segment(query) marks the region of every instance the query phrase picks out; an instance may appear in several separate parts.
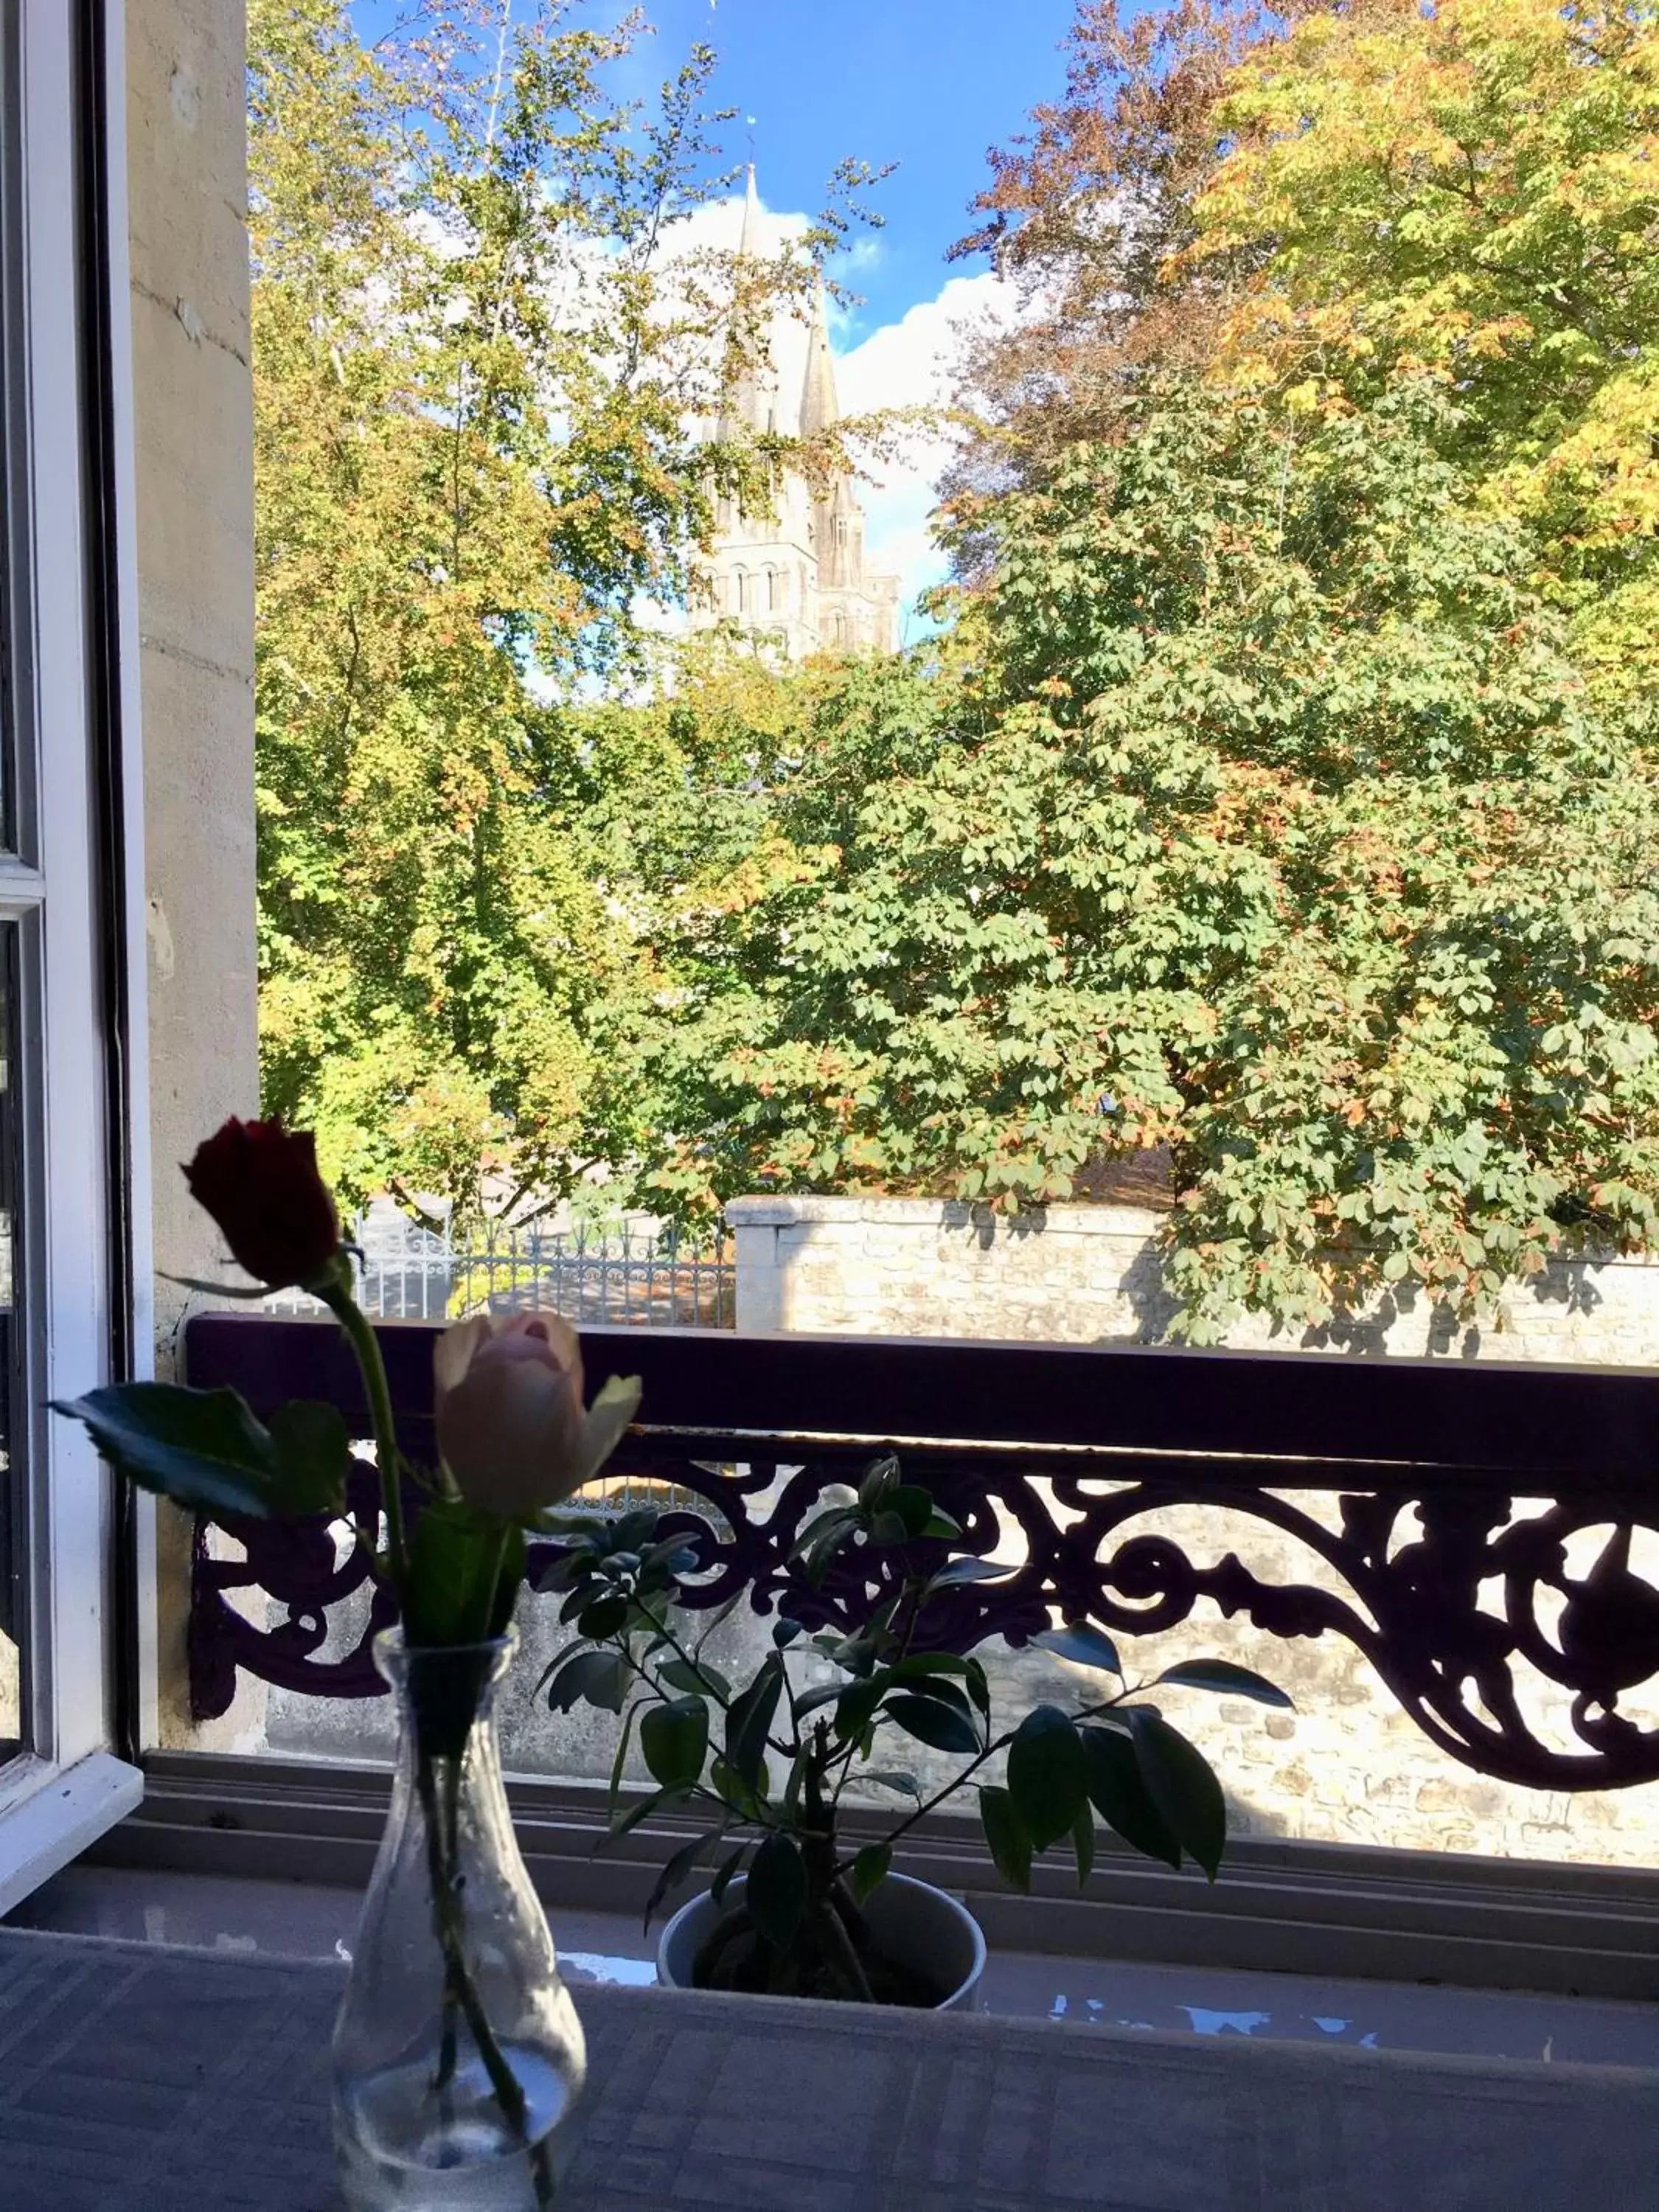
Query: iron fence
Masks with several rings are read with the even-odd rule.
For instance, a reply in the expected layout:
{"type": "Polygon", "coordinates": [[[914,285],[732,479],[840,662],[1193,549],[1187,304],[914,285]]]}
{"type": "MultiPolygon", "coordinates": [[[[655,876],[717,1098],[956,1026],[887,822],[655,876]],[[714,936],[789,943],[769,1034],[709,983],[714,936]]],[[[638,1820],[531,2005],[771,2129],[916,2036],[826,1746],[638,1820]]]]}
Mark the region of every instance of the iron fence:
{"type": "MultiPolygon", "coordinates": [[[[375,1319],[441,1322],[477,1313],[552,1308],[577,1325],[732,1328],[736,1316],[734,1269],[728,1239],[690,1240],[676,1230],[628,1225],[607,1231],[496,1226],[477,1238],[460,1241],[378,1210],[358,1224],[355,1236],[357,1291],[364,1310],[375,1319]]],[[[296,1290],[275,1293],[264,1304],[272,1314],[305,1315],[322,1311],[319,1302],[296,1290]]]]}

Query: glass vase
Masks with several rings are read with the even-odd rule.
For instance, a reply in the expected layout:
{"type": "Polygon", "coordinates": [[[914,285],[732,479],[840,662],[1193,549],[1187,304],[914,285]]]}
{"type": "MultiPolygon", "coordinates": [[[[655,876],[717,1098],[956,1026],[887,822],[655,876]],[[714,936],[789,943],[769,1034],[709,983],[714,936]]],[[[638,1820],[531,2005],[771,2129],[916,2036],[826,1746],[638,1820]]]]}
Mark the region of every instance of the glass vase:
{"type": "Polygon", "coordinates": [[[501,1775],[493,1707],[516,1644],[516,1633],[483,1645],[410,1650],[396,1630],[376,1638],[375,1661],[399,1702],[399,1753],[390,1814],[371,1879],[332,2045],[334,2133],[343,2197],[349,2212],[538,2212],[554,2201],[553,2136],[580,2090],[586,2068],[583,2032],[557,1969],[546,1921],[517,1847],[501,1775]]]}

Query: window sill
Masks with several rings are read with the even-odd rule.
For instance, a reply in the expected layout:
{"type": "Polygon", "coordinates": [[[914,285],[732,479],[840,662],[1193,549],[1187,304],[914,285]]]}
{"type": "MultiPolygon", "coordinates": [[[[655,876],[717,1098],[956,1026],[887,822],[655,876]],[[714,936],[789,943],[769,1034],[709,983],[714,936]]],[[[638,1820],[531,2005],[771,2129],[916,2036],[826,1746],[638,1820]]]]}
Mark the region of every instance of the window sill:
{"type": "Polygon", "coordinates": [[[32,1757],[15,1761],[16,1777],[0,1807],[0,1917],[11,1910],[36,1887],[88,1850],[141,1806],[145,1789],[142,1771],[104,1753],[94,1753],[63,1769],[32,1757]]]}
{"type": "MultiPolygon", "coordinates": [[[[996,1948],[1028,1953],[1513,1990],[1646,2001],[1659,1996],[1659,1876],[1642,1871],[1267,1840],[1237,1843],[1218,1885],[1106,1849],[1082,1894],[1066,1865],[1038,1866],[1029,1898],[1002,1887],[972,1820],[936,1815],[915,1830],[902,1868],[966,1896],[996,1948]]],[[[384,1820],[390,1778],[384,1767],[167,1753],[148,1762],[143,1806],[99,1841],[93,1857],[103,1864],[363,1887],[384,1820]]],[[[510,1785],[519,1838],[540,1895],[554,1908],[641,1914],[661,1864],[692,1831],[671,1820],[645,1824],[599,1858],[592,1849],[605,1828],[600,1789],[527,1779],[510,1785]]]]}

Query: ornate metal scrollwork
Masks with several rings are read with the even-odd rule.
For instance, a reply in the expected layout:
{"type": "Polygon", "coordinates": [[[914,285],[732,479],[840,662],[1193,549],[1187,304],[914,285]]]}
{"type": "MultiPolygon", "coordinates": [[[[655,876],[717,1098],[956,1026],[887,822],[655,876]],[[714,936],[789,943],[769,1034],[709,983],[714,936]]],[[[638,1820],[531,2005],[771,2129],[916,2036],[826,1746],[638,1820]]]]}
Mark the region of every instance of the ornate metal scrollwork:
{"type": "MultiPolygon", "coordinates": [[[[1124,1632],[1154,1633],[1188,1620],[1201,1600],[1281,1639],[1340,1636],[1355,1645],[1426,1735],[1464,1765],[1507,1781],[1558,1790],[1619,1787],[1659,1778],[1659,1731],[1620,1711],[1620,1699],[1659,1674],[1659,1594],[1630,1564],[1633,1531],[1659,1529],[1659,1503],[1620,1492],[1556,1498],[1534,1511],[1498,1491],[1379,1470],[1373,1487],[1341,1492],[1334,1526],[1296,1498],[1306,1474],[1268,1468],[1242,1480],[1233,1462],[1139,1468],[1124,1482],[1018,1451],[917,1447],[905,1459],[963,1526],[952,1550],[1009,1560],[1006,1577],[940,1592],[921,1624],[927,1645],[964,1650],[999,1635],[1018,1645],[1055,1618],[1089,1617],[1124,1632]],[[1200,1565],[1170,1535],[1133,1525],[1174,1505],[1224,1509],[1277,1530],[1324,1562],[1336,1587],[1263,1578],[1233,1552],[1200,1565]],[[1571,1748],[1544,1741],[1522,1710],[1524,1670],[1565,1692],[1571,1748]],[[1570,1571],[1571,1540],[1606,1530],[1593,1565],[1570,1571]]],[[[863,1622],[906,1570],[895,1552],[846,1553],[817,1589],[789,1555],[829,1485],[854,1477],[866,1452],[836,1444],[758,1452],[753,1439],[655,1436],[641,1440],[622,1472],[707,1503],[677,1503],[672,1521],[697,1550],[702,1568],[688,1601],[711,1609],[744,1590],[756,1613],[788,1613],[812,1628],[863,1622]]],[[[190,1630],[192,1703],[204,1718],[228,1707],[239,1666],[283,1688],[340,1698],[380,1692],[368,1644],[390,1612],[380,1593],[364,1607],[368,1565],[323,1523],[223,1523],[246,1556],[227,1559],[198,1532],[190,1630]],[[247,1620],[230,1601],[237,1589],[261,1590],[286,1616],[268,1628],[247,1620]],[[340,1649],[339,1607],[360,1622],[340,1649]]],[[[374,1470],[358,1468],[350,1506],[363,1517],[375,1511],[374,1470]]],[[[536,1547],[532,1580],[557,1547],[536,1547]]]]}

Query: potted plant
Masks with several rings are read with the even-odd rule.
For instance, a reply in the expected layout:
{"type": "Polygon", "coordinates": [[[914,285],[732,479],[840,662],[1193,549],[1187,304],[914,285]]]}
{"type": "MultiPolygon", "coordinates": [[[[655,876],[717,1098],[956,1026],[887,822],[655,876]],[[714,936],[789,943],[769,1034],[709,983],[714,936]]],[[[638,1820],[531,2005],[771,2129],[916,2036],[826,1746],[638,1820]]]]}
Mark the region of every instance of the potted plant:
{"type": "MultiPolygon", "coordinates": [[[[586,1408],[580,1345],[556,1316],[532,1313],[459,1322],[438,1340],[434,1378],[435,1464],[418,1466],[401,1449],[375,1334],[356,1301],[349,1256],[308,1134],[232,1120],[200,1148],[185,1173],[257,1291],[299,1285],[326,1304],[356,1352],[372,1428],[381,1492],[378,1524],[352,1529],[374,1568],[391,1625],[376,1638],[376,1661],[399,1703],[400,1748],[390,1815],[372,1876],[333,2043],[334,2130],[346,2203],[356,2212],[462,2199],[478,2212],[528,2212],[554,2201],[551,2137],[583,2081],[584,2040],[513,1833],[496,1753],[493,1700],[516,1645],[511,1619],[525,1574],[527,1535],[544,1529],[547,1510],[597,1474],[638,1408],[639,1384],[612,1380],[586,1408]]],[[[56,1410],[82,1420],[107,1460],[138,1485],[222,1522],[325,1514],[345,1521],[351,1432],[331,1405],[290,1401],[262,1423],[236,1391],[138,1382],[96,1390],[56,1410]]]]}
{"type": "Polygon", "coordinates": [[[665,1865],[647,1906],[647,1924],[705,1860],[716,1863],[710,1887],[669,1922],[658,1954],[662,1979],[705,1987],[935,2006],[969,2003],[985,1953],[976,1927],[956,1902],[893,1871],[895,1848],[921,1820],[958,1793],[972,1790],[994,1863],[1012,1885],[1028,1889],[1033,1857],[1065,1844],[1084,1884],[1094,1863],[1097,1820],[1136,1850],[1178,1868],[1189,1856],[1213,1881],[1225,1846],[1226,1806],[1206,1758],[1144,1694],[1160,1685],[1198,1687],[1286,1708],[1290,1697],[1259,1675],[1222,1659],[1187,1661],[1132,1686],[1111,1638],[1086,1620],[1036,1633],[1031,1643],[1095,1673],[1102,1687],[1067,1709],[1045,1701],[999,1727],[982,1662],[933,1641],[947,1592],[1011,1571],[978,1558],[944,1556],[962,1528],[889,1455],[871,1464],[854,1497],[825,1504],[793,1548],[807,1591],[817,1591],[848,1553],[897,1554],[887,1595],[851,1633],[809,1630],[786,1614],[746,1682],[732,1683],[706,1655],[711,1634],[731,1605],[702,1626],[680,1606],[683,1580],[708,1565],[683,1523],[647,1510],[563,1522],[567,1547],[541,1586],[558,1592],[580,1640],[556,1660],[544,1680],[556,1711],[583,1700],[623,1717],[612,1781],[611,1840],[666,1811],[705,1822],[665,1865]],[[855,1785],[902,1803],[879,1837],[854,1844],[842,1834],[842,1802],[855,1785]],[[903,1738],[960,1762],[943,1782],[926,1789],[896,1760],[903,1738]],[[655,1792],[624,1806],[619,1784],[635,1734],[655,1792]]]}

